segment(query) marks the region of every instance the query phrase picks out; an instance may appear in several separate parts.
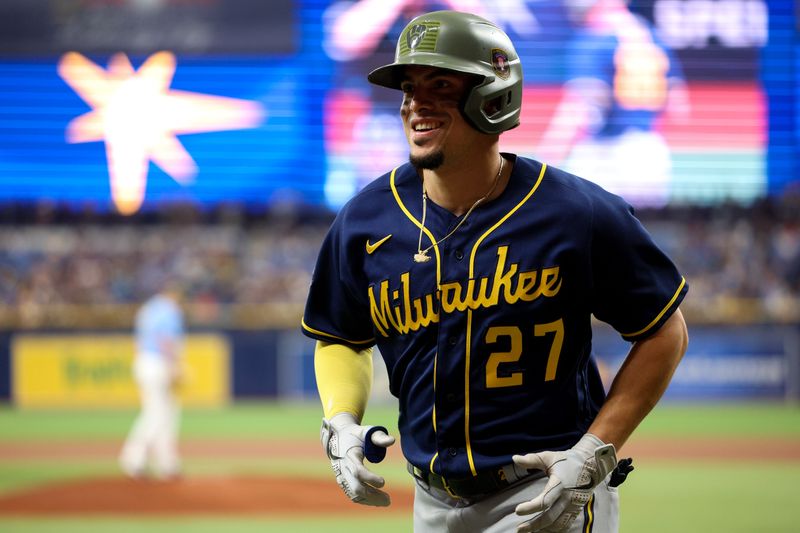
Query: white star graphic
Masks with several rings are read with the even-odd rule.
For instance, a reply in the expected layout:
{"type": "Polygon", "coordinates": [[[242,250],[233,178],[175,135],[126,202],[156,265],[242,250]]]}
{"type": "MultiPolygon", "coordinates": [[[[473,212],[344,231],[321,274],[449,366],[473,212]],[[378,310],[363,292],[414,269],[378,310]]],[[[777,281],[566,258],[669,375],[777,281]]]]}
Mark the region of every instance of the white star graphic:
{"type": "Polygon", "coordinates": [[[80,54],[71,51],[62,57],[58,66],[59,75],[93,110],[72,120],[67,127],[67,142],[75,143],[105,140],[112,196],[113,201],[120,213],[128,215],[137,212],[145,198],[148,166],[150,160],[181,184],[191,183],[198,171],[195,162],[177,138],[177,134],[249,128],[262,124],[267,112],[258,102],[169,89],[176,66],[175,56],[169,52],[163,51],[152,55],[136,71],[123,53],[111,57],[107,71],[80,54]]]}

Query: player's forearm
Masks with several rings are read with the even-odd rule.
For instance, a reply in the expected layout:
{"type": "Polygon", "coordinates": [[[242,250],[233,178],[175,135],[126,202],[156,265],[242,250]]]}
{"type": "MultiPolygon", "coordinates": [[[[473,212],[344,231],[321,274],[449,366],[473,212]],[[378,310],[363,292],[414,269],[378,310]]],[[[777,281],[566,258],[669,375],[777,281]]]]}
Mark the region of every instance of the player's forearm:
{"type": "Polygon", "coordinates": [[[617,449],[621,448],[635,429],[661,398],[686,350],[688,343],[688,334],[682,314],[678,309],[658,331],[648,338],[634,344],[622,367],[615,377],[605,403],[588,431],[607,443],[613,443],[617,449]]]}
{"type": "Polygon", "coordinates": [[[329,419],[339,413],[350,413],[354,415],[359,423],[363,416],[370,393],[373,379],[372,348],[358,351],[341,344],[334,344],[318,341],[315,350],[315,374],[319,393],[325,417],[329,419]]]}

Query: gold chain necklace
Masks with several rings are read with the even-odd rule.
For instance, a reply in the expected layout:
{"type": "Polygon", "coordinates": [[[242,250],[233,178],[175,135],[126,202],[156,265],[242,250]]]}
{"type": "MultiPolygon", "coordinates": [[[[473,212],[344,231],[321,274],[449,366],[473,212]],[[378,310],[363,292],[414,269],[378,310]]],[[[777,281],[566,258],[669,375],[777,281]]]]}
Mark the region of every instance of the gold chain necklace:
{"type": "Polygon", "coordinates": [[[422,197],[423,201],[422,208],[422,219],[420,227],[418,246],[418,251],[414,256],[414,261],[418,263],[424,263],[431,259],[427,252],[450,237],[458,230],[475,208],[487,199],[493,193],[496,188],[503,170],[504,164],[504,159],[501,155],[501,161],[499,170],[490,189],[487,194],[477,200],[468,210],[463,217],[453,229],[446,235],[442,238],[436,241],[431,245],[423,250],[422,247],[422,237],[425,226],[426,214],[427,194],[423,180],[423,192],[422,197]]]}

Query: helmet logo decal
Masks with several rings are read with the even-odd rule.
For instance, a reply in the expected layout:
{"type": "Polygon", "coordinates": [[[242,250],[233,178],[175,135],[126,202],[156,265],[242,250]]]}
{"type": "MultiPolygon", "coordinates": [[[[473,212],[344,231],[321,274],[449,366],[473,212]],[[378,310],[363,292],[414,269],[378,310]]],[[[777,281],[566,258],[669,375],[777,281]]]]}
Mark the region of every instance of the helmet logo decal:
{"type": "Polygon", "coordinates": [[[415,52],[434,52],[438,36],[439,22],[424,22],[426,23],[415,24],[407,28],[401,37],[399,43],[399,54],[402,56],[415,52]]]}
{"type": "Polygon", "coordinates": [[[406,36],[407,46],[412,50],[416,49],[422,41],[424,37],[427,32],[427,27],[421,24],[416,24],[410,28],[406,36]]]}
{"type": "Polygon", "coordinates": [[[495,48],[492,51],[492,65],[495,72],[500,78],[505,79],[509,77],[511,72],[510,65],[507,53],[501,49],[495,48]]]}

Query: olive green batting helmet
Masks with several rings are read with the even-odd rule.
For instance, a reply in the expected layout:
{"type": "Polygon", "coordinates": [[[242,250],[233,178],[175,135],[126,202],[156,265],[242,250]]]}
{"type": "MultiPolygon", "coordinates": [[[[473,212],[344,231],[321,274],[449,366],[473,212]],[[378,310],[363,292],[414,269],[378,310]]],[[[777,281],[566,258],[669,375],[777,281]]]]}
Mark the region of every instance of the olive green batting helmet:
{"type": "Polygon", "coordinates": [[[377,68],[368,75],[368,80],[377,85],[399,90],[405,67],[409,65],[429,66],[474,75],[479,80],[464,97],[461,110],[466,119],[479,131],[489,134],[498,134],[519,125],[522,99],[523,77],[520,60],[510,39],[499,27],[487,20],[472,14],[450,11],[436,11],[416,17],[407,24],[398,38],[394,63],[377,68]]]}

